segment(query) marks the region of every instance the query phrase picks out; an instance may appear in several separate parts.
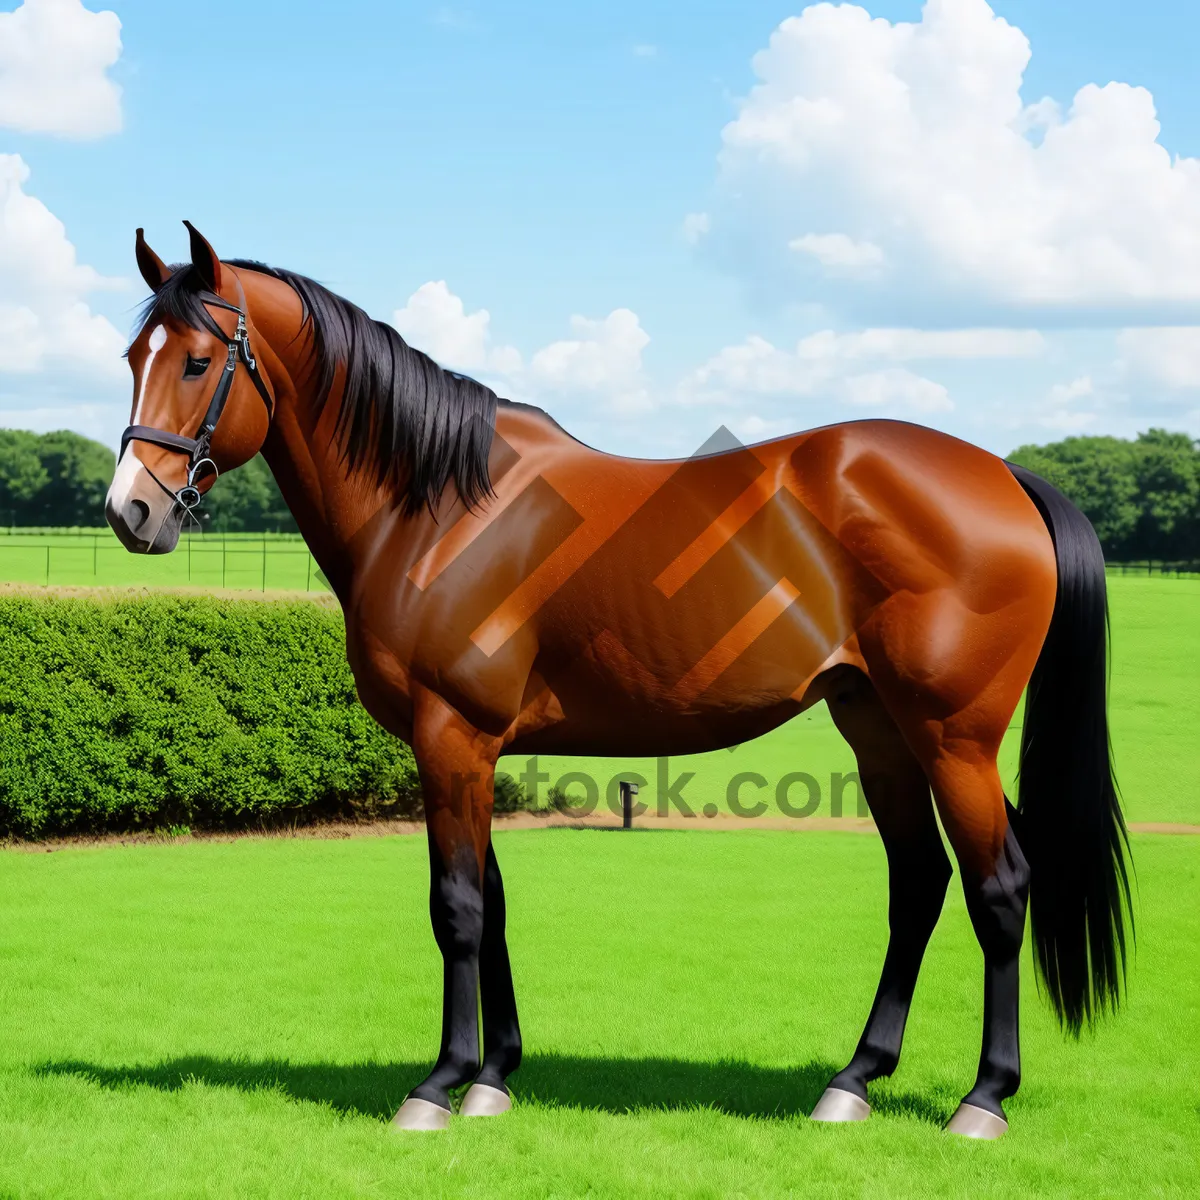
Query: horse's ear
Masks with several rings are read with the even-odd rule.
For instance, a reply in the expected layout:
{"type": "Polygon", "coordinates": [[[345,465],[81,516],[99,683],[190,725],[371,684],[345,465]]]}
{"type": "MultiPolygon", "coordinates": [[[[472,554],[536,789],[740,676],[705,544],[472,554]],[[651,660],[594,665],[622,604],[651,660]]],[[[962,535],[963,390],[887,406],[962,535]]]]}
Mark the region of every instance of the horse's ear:
{"type": "Polygon", "coordinates": [[[205,287],[216,295],[220,293],[222,278],[222,269],[220,260],[211,246],[189,221],[185,220],[184,223],[189,232],[190,238],[192,263],[205,287]]]}
{"type": "Polygon", "coordinates": [[[144,230],[139,227],[136,231],[135,256],[143,279],[153,292],[157,292],[162,285],[171,274],[170,270],[144,240],[144,230]]]}

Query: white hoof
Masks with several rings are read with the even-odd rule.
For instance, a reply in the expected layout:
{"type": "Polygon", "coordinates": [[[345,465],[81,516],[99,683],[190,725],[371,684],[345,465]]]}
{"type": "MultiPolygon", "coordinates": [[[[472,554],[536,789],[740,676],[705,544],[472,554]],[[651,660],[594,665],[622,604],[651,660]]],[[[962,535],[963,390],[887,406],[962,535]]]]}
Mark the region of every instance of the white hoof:
{"type": "Polygon", "coordinates": [[[1008,1125],[1006,1120],[982,1108],[963,1102],[958,1108],[946,1126],[947,1132],[974,1139],[993,1140],[1000,1138],[1007,1131],[1008,1125]]]}
{"type": "Polygon", "coordinates": [[[870,1105],[864,1100],[850,1092],[829,1086],[825,1091],[811,1114],[810,1119],[817,1122],[836,1123],[865,1121],[869,1116],[871,1111],[870,1105]]]}
{"type": "Polygon", "coordinates": [[[446,1130],[449,1126],[451,1112],[434,1103],[418,1098],[409,1096],[403,1103],[391,1121],[391,1127],[408,1131],[427,1131],[446,1130]]]}
{"type": "Polygon", "coordinates": [[[463,1100],[460,1110],[460,1115],[470,1117],[499,1115],[511,1109],[511,1097],[506,1091],[484,1084],[476,1083],[470,1087],[463,1100]]]}

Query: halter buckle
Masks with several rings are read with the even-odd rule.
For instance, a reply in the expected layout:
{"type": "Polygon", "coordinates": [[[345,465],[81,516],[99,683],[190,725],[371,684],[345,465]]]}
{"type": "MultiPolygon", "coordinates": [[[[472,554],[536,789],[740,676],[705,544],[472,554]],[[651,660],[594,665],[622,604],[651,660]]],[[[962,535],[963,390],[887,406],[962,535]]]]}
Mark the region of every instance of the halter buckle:
{"type": "Polygon", "coordinates": [[[256,361],[251,352],[247,328],[244,315],[239,313],[235,333],[235,338],[239,347],[242,358],[249,370],[254,373],[257,369],[256,361]]]}

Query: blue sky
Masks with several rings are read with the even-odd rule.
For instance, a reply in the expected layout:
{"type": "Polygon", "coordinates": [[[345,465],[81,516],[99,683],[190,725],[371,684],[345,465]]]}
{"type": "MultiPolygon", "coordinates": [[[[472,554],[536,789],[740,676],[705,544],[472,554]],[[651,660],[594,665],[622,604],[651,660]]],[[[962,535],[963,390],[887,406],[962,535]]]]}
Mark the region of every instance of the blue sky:
{"type": "Polygon", "coordinates": [[[691,451],[722,421],[748,439],[855,417],[889,415],[931,423],[999,451],[1076,432],[1132,433],[1153,423],[1200,431],[1200,172],[1176,156],[1200,155],[1200,103],[1190,49],[1200,43],[1200,5],[958,0],[866,3],[866,12],[754,0],[703,3],[400,3],[207,0],[203,6],[116,0],[116,23],[92,0],[1,1],[0,94],[0,352],[0,424],[77,429],[113,443],[126,419],[131,385],[113,350],[141,296],[131,250],[137,224],[168,260],[184,253],[183,217],[196,222],[223,255],[258,258],[310,274],[397,326],[411,341],[512,396],[540,403],[587,440],[612,450],[653,456],[691,451]]]}

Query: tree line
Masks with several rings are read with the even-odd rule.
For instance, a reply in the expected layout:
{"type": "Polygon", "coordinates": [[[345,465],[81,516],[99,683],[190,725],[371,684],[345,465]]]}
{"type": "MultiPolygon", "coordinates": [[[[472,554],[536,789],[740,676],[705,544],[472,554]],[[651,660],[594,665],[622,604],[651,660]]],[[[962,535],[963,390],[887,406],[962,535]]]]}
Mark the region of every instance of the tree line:
{"type": "MultiPolygon", "coordinates": [[[[0,428],[0,522],[7,527],[98,527],[104,525],[103,503],[115,469],[115,454],[104,445],[75,433],[64,431],[41,434],[0,428]]],[[[297,532],[297,527],[262,456],[224,477],[206,497],[200,513],[201,527],[216,532],[297,532]]]]}
{"type": "Polygon", "coordinates": [[[1009,455],[1009,460],[1026,467],[1058,487],[1088,516],[1096,530],[1108,562],[1155,560],[1178,562],[1200,560],[1200,444],[1187,434],[1151,428],[1131,441],[1109,436],[1075,436],[1044,446],[1024,445],[1009,455]]]}
{"type": "MultiPolygon", "coordinates": [[[[1109,436],[1075,436],[1052,444],[1020,446],[1008,457],[1047,479],[1072,499],[1093,522],[1109,561],[1165,560],[1170,561],[1200,560],[1200,444],[1186,434],[1151,428],[1131,441],[1109,436]]],[[[79,434],[63,431],[39,435],[25,431],[0,429],[0,521],[8,526],[95,527],[102,523],[103,501],[115,468],[115,455],[108,448],[79,434]]],[[[295,532],[297,527],[264,460],[260,456],[223,478],[206,498],[200,515],[203,528],[217,532],[295,532]]]]}

